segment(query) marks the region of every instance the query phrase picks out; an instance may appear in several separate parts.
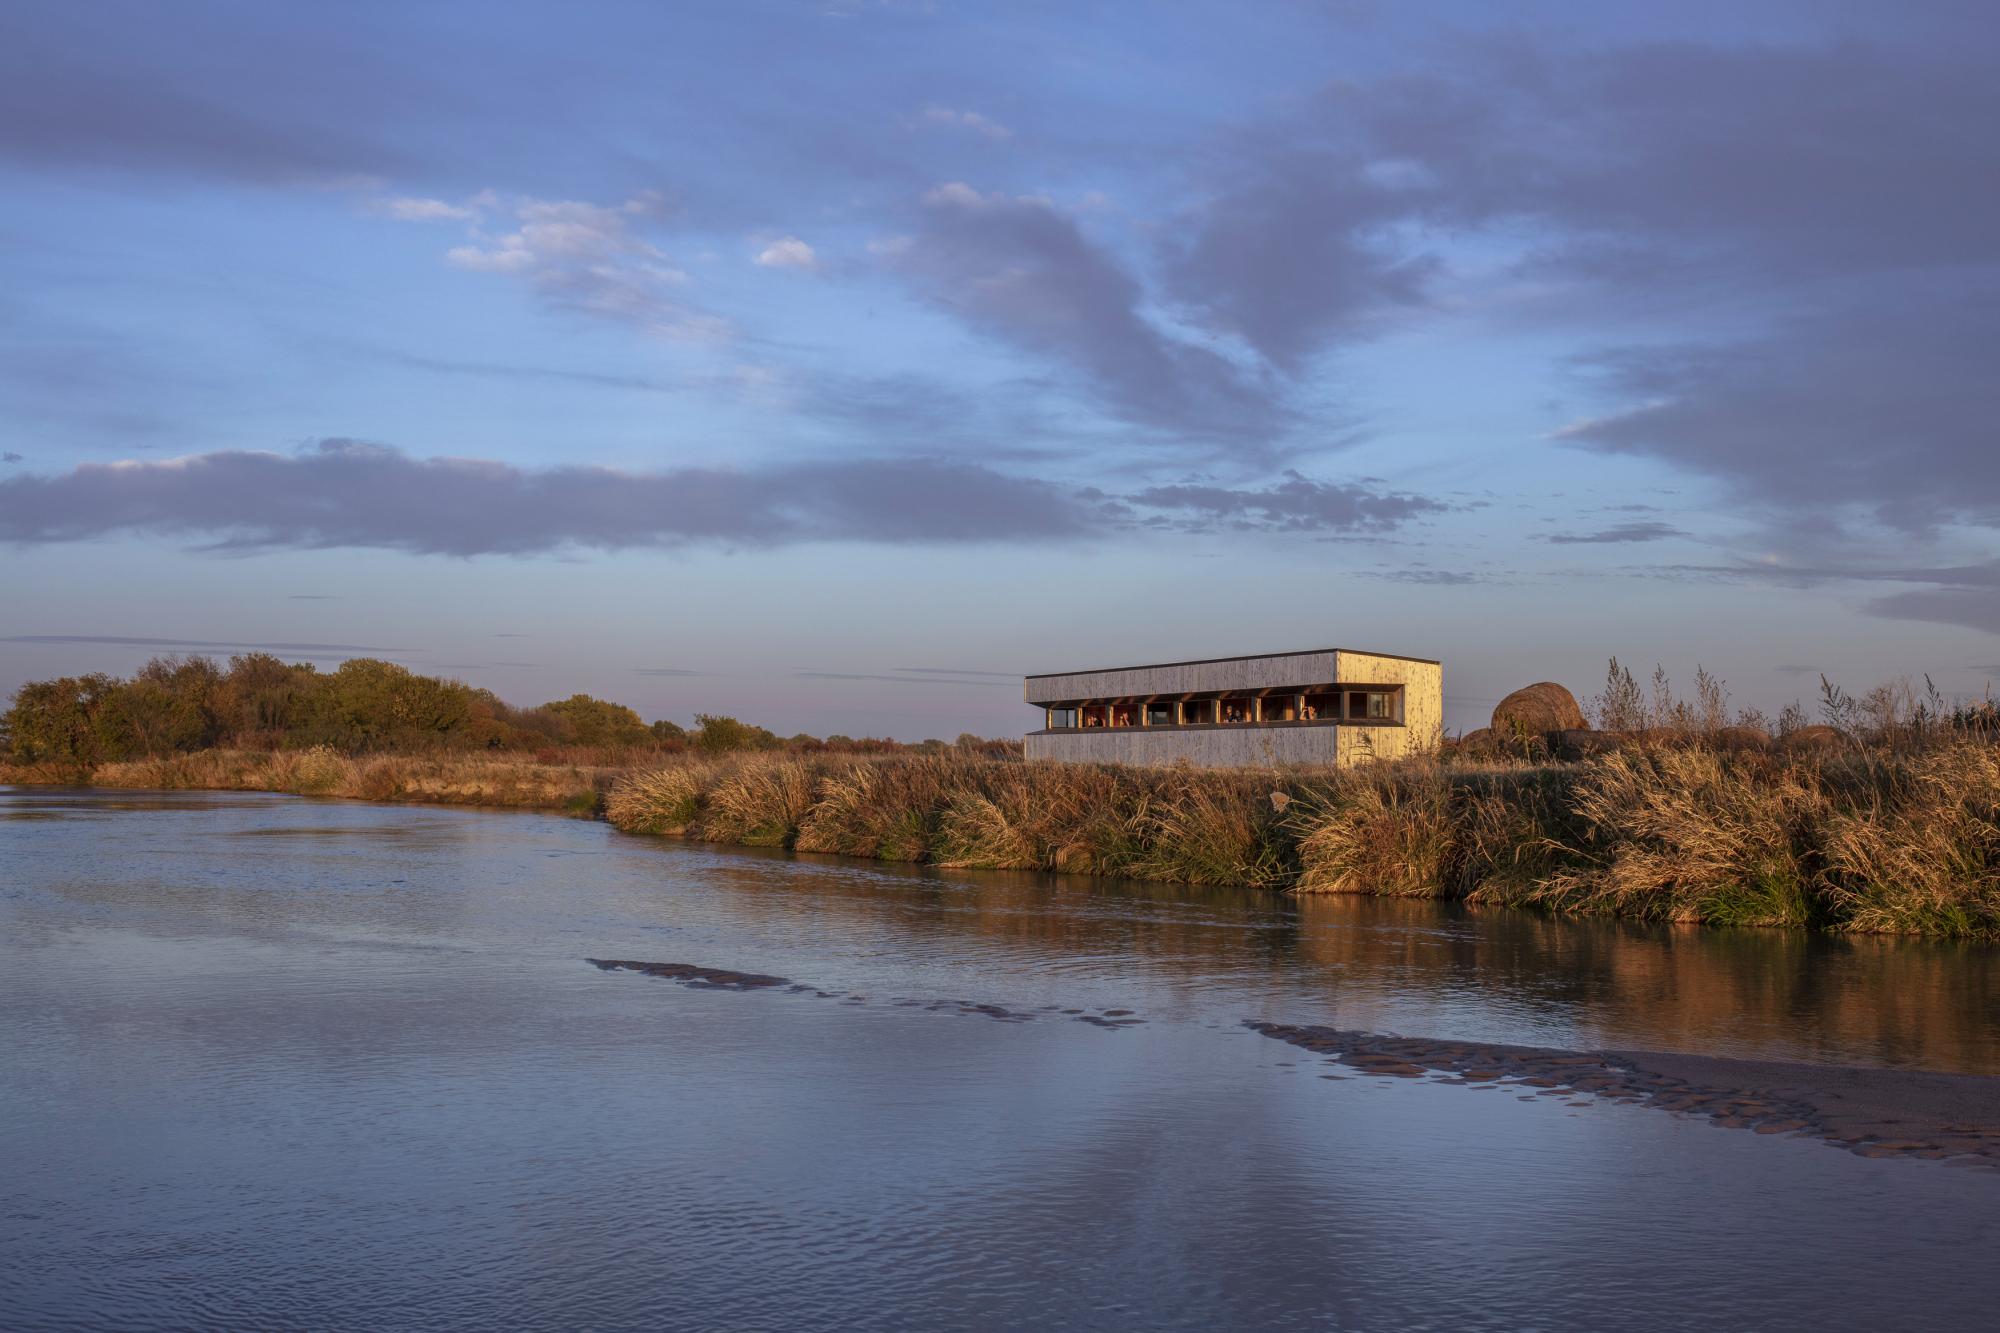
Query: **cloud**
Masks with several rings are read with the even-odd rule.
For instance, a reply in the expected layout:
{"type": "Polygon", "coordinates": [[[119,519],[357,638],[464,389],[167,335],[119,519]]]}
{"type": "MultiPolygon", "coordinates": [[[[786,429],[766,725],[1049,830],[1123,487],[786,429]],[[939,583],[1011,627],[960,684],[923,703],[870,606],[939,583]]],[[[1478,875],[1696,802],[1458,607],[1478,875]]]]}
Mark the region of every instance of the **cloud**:
{"type": "Polygon", "coordinates": [[[2000,136],[2000,84],[1974,55],[2000,34],[1990,9],[1977,12],[1955,50],[1913,40],[1736,44],[1653,41],[1589,47],[1511,34],[1464,39],[1418,72],[1330,84],[1295,111],[1221,135],[1191,171],[1195,198],[1163,245],[1164,296],[1205,327],[1241,340],[1278,371],[1294,376],[1320,356],[1421,316],[1457,311],[1522,325],[1627,320],[1643,309],[1668,328],[1725,311],[1734,336],[1599,348],[1589,360],[1613,408],[1562,437],[1598,452],[1640,454],[1726,483],[1732,500],[1807,512],[1830,503],[1861,505],[1907,533],[1957,518],[2000,524],[2000,470],[1987,464],[2000,399],[1988,352],[2000,331],[2000,136]],[[1766,327],[1745,326],[1743,311],[1770,312],[1766,327]]]}
{"type": "Polygon", "coordinates": [[[589,466],[526,469],[486,459],[412,457],[391,447],[330,438],[290,454],[220,451],[155,462],[88,463],[54,476],[31,474],[0,481],[0,542],[43,545],[130,532],[197,538],[216,550],[359,547],[462,556],[711,544],[764,547],[823,541],[897,544],[1078,539],[1120,530],[1313,532],[1381,532],[1449,507],[1426,497],[1383,489],[1369,481],[1329,484],[1291,472],[1266,488],[1190,484],[1153,487],[1122,495],[1068,488],[978,465],[924,457],[781,462],[735,470],[699,466],[644,473],[589,466]]]}
{"type": "Polygon", "coordinates": [[[787,236],[770,243],[758,252],[753,261],[760,266],[774,268],[796,268],[810,270],[816,268],[818,263],[817,255],[810,245],[794,236],[787,236]]]}
{"type": "Polygon", "coordinates": [[[919,675],[950,676],[1014,680],[1020,680],[1023,673],[984,670],[926,667],[893,667],[892,671],[919,675]]]}
{"type": "Polygon", "coordinates": [[[0,642],[47,645],[87,645],[133,647],[179,651],[288,654],[307,659],[364,655],[404,655],[414,650],[333,643],[288,642],[222,641],[195,640],[138,636],[44,634],[0,636],[0,642]]]}
{"type": "Polygon", "coordinates": [[[777,464],[735,471],[701,466],[641,474],[585,465],[533,470],[477,459],[415,458],[389,447],[332,438],[288,455],[226,450],[165,461],[85,464],[58,476],[25,475],[0,482],[0,542],[39,543],[84,540],[124,531],[208,538],[220,549],[373,547],[452,555],[523,554],[573,547],[612,549],[707,542],[766,547],[812,541],[944,543],[1077,537],[1089,532],[1085,513],[1056,487],[972,465],[932,459],[865,459],[777,464]]]}
{"type": "Polygon", "coordinates": [[[24,461],[24,456],[16,452],[8,451],[0,454],[0,463],[11,464],[17,464],[24,461]]]}
{"type": "Polygon", "coordinates": [[[371,206],[375,212],[395,220],[421,222],[457,220],[468,220],[476,216],[474,207],[451,204],[439,199],[408,197],[393,197],[376,201],[371,206]]]}
{"type": "Polygon", "coordinates": [[[1363,576],[1393,582],[1419,586],[1461,586],[1482,583],[1488,581],[1482,576],[1473,572],[1424,569],[1401,569],[1385,571],[1359,571],[1363,576]]]}
{"type": "Polygon", "coordinates": [[[1829,505],[1856,505],[1897,530],[1920,533],[1953,518],[2000,525],[2000,467],[1994,467],[1994,421],[2000,418],[2000,382],[1993,377],[1991,348],[2000,345],[2000,285],[1959,285],[1951,292],[1929,292],[1913,280],[1863,305],[1842,306],[1785,322],[1769,336],[1729,344],[1628,347],[1600,352],[1586,364],[1605,392],[1633,405],[1564,428],[1557,438],[1598,453],[1644,456],[1718,479],[1741,498],[1778,508],[1822,513],[1829,505]]]}
{"type": "Polygon", "coordinates": [[[1139,282],[1082,232],[1074,221],[1045,198],[986,195],[955,181],[936,187],[924,197],[920,230],[883,257],[935,302],[981,331],[1047,361],[1058,375],[1082,386],[1113,414],[1126,422],[1212,443],[1265,441],[1290,422],[1290,414],[1258,380],[1212,349],[1172,336],[1141,313],[1147,299],[1139,282]]]}
{"type": "Polygon", "coordinates": [[[1366,482],[1327,484],[1288,470],[1279,482],[1264,488],[1235,489],[1211,485],[1189,484],[1151,487],[1121,498],[1129,505],[1159,511],[1153,518],[1139,521],[1191,530],[1220,528],[1244,531],[1303,532],[1376,532],[1389,530],[1416,518],[1447,511],[1450,506],[1427,497],[1375,488],[1366,482]]]}
{"type": "Polygon", "coordinates": [[[1636,521],[1618,524],[1594,532],[1549,534],[1541,539],[1553,544],[1608,544],[1649,542],[1687,536],[1687,534],[1667,523],[1656,521],[1636,521]]]}
{"type": "Polygon", "coordinates": [[[633,668],[634,673],[647,677],[664,678],[699,677],[711,674],[706,672],[688,669],[663,668],[633,668]]]}
{"type": "Polygon", "coordinates": [[[1009,128],[977,112],[933,105],[925,108],[918,118],[919,123],[933,127],[965,129],[995,142],[1010,140],[1014,135],[1009,128]]]}
{"type": "Polygon", "coordinates": [[[867,681],[887,681],[905,684],[964,685],[999,688],[1019,685],[1020,677],[1014,677],[1007,681],[964,679],[936,676],[859,673],[813,670],[802,670],[791,673],[796,678],[826,680],[867,681]]]}
{"type": "Polygon", "coordinates": [[[261,184],[323,182],[360,173],[389,173],[408,165],[402,154],[355,128],[354,91],[390,81],[368,53],[333,42],[316,43],[302,33],[257,29],[255,16],[229,14],[227,28],[183,6],[170,27],[131,41],[155,16],[151,6],[10,6],[0,52],[0,160],[41,170],[104,170],[185,174],[261,184]]]}
{"type": "Polygon", "coordinates": [[[468,243],[447,250],[446,261],[459,269],[519,277],[552,307],[622,324],[676,340],[711,341],[730,336],[728,321],[691,303],[680,293],[689,277],[639,232],[639,226],[665,218],[671,211],[662,196],[646,191],[612,207],[578,200],[519,199],[510,206],[515,230],[498,232],[474,226],[468,243]]]}
{"type": "Polygon", "coordinates": [[[287,600],[313,601],[342,600],[339,595],[321,594],[291,594],[287,596],[287,600]]]}
{"type": "Polygon", "coordinates": [[[1865,613],[1884,618],[1953,625],[2000,635],[2000,558],[1956,565],[1906,566],[1831,563],[1811,565],[1775,561],[1734,565],[1665,566],[1663,573],[1697,575],[1717,580],[1759,582],[1802,588],[1837,583],[1867,584],[1896,583],[1910,585],[1907,589],[1872,598],[1862,605],[1865,613]]]}

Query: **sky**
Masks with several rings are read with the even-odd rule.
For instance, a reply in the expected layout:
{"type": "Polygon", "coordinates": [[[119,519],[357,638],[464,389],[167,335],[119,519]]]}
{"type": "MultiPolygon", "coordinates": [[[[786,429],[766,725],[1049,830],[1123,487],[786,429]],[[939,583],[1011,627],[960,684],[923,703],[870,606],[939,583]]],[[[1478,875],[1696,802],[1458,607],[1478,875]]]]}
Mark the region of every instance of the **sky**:
{"type": "Polygon", "coordinates": [[[1020,698],[1021,673],[1337,646],[1442,659],[1451,728],[1478,727],[1501,694],[1540,678],[1593,694],[1611,656],[1690,686],[1699,662],[1757,708],[1905,675],[1972,697],[2000,675],[2000,9],[1984,3],[953,3],[179,3],[18,3],[0,10],[0,688],[61,673],[131,670],[155,653],[271,651],[324,665],[365,654],[464,679],[523,705],[588,691],[663,718],[730,712],[789,734],[1007,735],[1038,724],[1020,698]]]}

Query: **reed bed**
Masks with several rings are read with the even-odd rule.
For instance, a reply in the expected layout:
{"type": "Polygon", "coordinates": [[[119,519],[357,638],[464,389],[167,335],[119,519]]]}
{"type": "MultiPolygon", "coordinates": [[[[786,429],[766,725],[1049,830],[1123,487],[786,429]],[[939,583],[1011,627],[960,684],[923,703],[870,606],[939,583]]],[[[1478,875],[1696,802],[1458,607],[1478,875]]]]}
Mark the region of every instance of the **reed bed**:
{"type": "Polygon", "coordinates": [[[1345,771],[1236,771],[1039,764],[954,755],[836,761],[792,755],[681,762],[624,778],[612,787],[607,815],[624,830],[955,867],[1091,873],[1179,883],[1432,898],[1680,922],[2000,939],[2000,747],[1973,737],[1916,750],[1789,754],[1719,750],[1696,744],[1624,748],[1575,764],[1408,762],[1345,771]]]}

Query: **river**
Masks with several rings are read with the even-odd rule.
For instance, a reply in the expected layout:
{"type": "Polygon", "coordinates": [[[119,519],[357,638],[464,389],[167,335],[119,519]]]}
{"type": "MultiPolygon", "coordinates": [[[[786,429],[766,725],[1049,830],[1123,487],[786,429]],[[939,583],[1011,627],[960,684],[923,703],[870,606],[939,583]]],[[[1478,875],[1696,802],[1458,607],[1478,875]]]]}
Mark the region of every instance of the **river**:
{"type": "Polygon", "coordinates": [[[1989,947],[1651,927],[1368,899],[1312,900],[1021,875],[957,873],[673,844],[553,816],[222,794],[0,789],[0,1328],[25,1329],[943,1329],[1988,1328],[1999,1318],[2000,1172],[1953,1162],[1865,1159],[1810,1139],[1742,1132],[1640,1106],[1363,1076],[1243,1026],[1251,1019],[1566,1048],[1612,1047],[2000,1074],[2000,952],[1989,947]],[[586,962],[641,959],[776,975],[797,985],[715,990],[586,962]]]}

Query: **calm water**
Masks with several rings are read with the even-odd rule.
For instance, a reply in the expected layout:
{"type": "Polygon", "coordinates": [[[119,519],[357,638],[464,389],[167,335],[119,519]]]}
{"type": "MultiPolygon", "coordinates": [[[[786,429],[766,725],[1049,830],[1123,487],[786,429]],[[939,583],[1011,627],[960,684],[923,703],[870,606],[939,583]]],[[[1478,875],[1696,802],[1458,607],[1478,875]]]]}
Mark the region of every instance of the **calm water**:
{"type": "Polygon", "coordinates": [[[549,816],[389,808],[257,796],[0,791],[0,1328],[773,1328],[1992,1328],[2000,1289],[2000,1177],[1937,1163],[1865,1160],[1813,1143],[1734,1132],[1652,1111],[1404,1082],[1320,1079],[1321,1062],[1240,1027],[1246,1017],[1535,1044],[1672,1049],[2000,1073],[2000,956],[1992,950],[1622,927],[1374,902],[1319,902],[892,869],[678,846],[549,816]],[[586,956],[681,962],[779,974],[836,994],[717,992],[586,966],[586,956]],[[1106,1030],[1059,1010],[1130,1009],[1142,1024],[1106,1030]],[[961,1001],[1034,1013],[1030,1022],[962,1012],[961,1001]]]}

